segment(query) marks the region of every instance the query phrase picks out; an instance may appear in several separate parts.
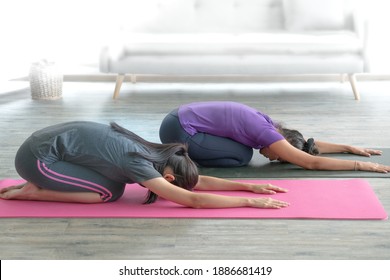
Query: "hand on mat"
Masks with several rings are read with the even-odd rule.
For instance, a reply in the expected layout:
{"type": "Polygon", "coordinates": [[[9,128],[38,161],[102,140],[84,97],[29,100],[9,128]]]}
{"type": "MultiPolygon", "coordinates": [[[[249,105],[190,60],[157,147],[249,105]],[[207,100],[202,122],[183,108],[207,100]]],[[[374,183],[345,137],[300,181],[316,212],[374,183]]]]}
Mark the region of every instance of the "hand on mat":
{"type": "Polygon", "coordinates": [[[249,184],[250,186],[251,191],[255,193],[266,194],[274,194],[279,192],[283,192],[284,193],[288,191],[287,189],[282,188],[275,186],[271,184],[249,184]]]}
{"type": "Polygon", "coordinates": [[[351,146],[350,149],[350,153],[363,156],[370,157],[372,155],[382,155],[382,151],[381,150],[377,150],[364,148],[360,148],[351,146]]]}
{"type": "Polygon", "coordinates": [[[381,173],[386,173],[390,172],[390,166],[388,166],[376,163],[370,162],[357,162],[356,165],[356,170],[369,171],[381,173]]]}
{"type": "Polygon", "coordinates": [[[283,208],[289,206],[289,203],[287,202],[282,201],[273,199],[271,198],[254,198],[251,202],[251,207],[260,208],[269,208],[278,209],[283,208]]]}

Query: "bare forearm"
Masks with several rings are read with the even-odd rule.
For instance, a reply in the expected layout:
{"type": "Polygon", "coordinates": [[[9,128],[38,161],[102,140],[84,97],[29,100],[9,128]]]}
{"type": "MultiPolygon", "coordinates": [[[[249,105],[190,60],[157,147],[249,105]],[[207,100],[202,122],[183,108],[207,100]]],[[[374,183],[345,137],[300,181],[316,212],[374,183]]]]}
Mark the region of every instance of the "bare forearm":
{"type": "Polygon", "coordinates": [[[255,198],[243,197],[239,197],[225,196],[209,194],[196,194],[196,199],[193,204],[188,206],[195,208],[234,208],[243,207],[266,208],[270,208],[277,209],[286,207],[290,204],[283,201],[275,200],[269,197],[261,197],[255,198]]]}
{"type": "MultiPolygon", "coordinates": [[[[227,208],[246,207],[269,208],[279,208],[288,206],[288,203],[272,199],[268,197],[251,198],[231,196],[220,195],[196,192],[193,192],[183,189],[171,184],[162,178],[156,178],[143,182],[143,185],[158,195],[168,200],[188,207],[197,208],[227,208]]],[[[213,182],[220,182],[220,187],[227,183],[228,180],[222,179],[218,180],[218,178],[212,179],[215,177],[202,176],[206,183],[210,181],[213,182]]]]}
{"type": "Polygon", "coordinates": [[[246,207],[251,207],[250,198],[240,197],[233,197],[228,196],[218,195],[203,193],[202,194],[198,193],[196,195],[196,199],[193,200],[191,204],[186,206],[188,206],[194,208],[231,208],[246,207]]]}
{"type": "Polygon", "coordinates": [[[227,190],[236,191],[240,190],[245,191],[250,191],[250,186],[247,184],[241,182],[233,181],[225,179],[215,177],[207,176],[200,175],[198,183],[195,187],[196,190],[227,190]]]}
{"type": "Polygon", "coordinates": [[[350,145],[335,144],[318,141],[316,141],[316,143],[320,152],[320,153],[324,154],[329,153],[349,153],[368,157],[372,155],[381,155],[382,151],[380,150],[368,148],[363,148],[357,147],[350,145]]]}
{"type": "Polygon", "coordinates": [[[350,146],[348,145],[341,144],[337,144],[319,141],[315,141],[315,143],[317,146],[321,154],[332,153],[349,153],[350,151],[350,146]]]}
{"type": "Polygon", "coordinates": [[[357,163],[356,161],[344,160],[329,158],[316,157],[316,159],[314,163],[310,165],[309,165],[307,169],[318,170],[327,170],[331,171],[344,170],[356,170],[357,168],[357,163]]]}
{"type": "Polygon", "coordinates": [[[376,172],[382,173],[386,173],[390,172],[390,166],[386,166],[381,164],[371,162],[359,161],[342,160],[336,159],[324,158],[320,158],[316,164],[317,167],[313,168],[319,170],[348,170],[376,172]]]}

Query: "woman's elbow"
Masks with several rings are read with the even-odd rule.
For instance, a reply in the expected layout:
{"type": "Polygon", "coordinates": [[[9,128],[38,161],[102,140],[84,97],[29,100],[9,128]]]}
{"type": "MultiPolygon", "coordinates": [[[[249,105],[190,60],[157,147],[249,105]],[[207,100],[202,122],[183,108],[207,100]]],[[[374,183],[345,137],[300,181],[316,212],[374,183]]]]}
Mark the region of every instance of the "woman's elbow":
{"type": "Polygon", "coordinates": [[[311,162],[308,162],[301,166],[305,169],[310,170],[320,170],[321,168],[321,166],[319,162],[315,161],[311,162]]]}
{"type": "Polygon", "coordinates": [[[192,208],[198,209],[203,208],[205,208],[204,199],[203,201],[202,197],[198,194],[193,193],[190,197],[186,206],[192,208]]]}

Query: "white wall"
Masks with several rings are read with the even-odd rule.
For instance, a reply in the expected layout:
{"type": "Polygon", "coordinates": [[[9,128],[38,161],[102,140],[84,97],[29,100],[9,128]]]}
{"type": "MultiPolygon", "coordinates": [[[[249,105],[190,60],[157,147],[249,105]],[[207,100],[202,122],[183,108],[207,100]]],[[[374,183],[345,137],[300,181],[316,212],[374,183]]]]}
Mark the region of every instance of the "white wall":
{"type": "Polygon", "coordinates": [[[113,10],[122,8],[115,5],[115,0],[0,0],[0,7],[0,61],[0,76],[8,75],[28,72],[30,64],[43,58],[61,63],[65,65],[76,65],[82,63],[97,63],[100,46],[109,33],[115,24],[115,16],[113,10]]]}
{"type": "MultiPolygon", "coordinates": [[[[71,66],[86,63],[97,64],[100,46],[110,37],[118,21],[131,7],[129,0],[1,0],[0,5],[0,32],[1,36],[0,53],[0,79],[9,76],[25,75],[31,63],[43,58],[56,61],[62,64],[71,66]]],[[[387,13],[390,9],[390,1],[384,0],[356,0],[363,1],[363,8],[370,20],[370,37],[369,46],[371,59],[371,72],[376,73],[390,73],[390,53],[390,41],[388,37],[390,25],[390,17],[387,13]]]]}
{"type": "Polygon", "coordinates": [[[386,0],[364,0],[363,8],[366,13],[369,20],[369,37],[368,46],[371,63],[371,73],[383,73],[390,74],[390,31],[390,14],[389,16],[390,8],[390,1],[386,0]]]}

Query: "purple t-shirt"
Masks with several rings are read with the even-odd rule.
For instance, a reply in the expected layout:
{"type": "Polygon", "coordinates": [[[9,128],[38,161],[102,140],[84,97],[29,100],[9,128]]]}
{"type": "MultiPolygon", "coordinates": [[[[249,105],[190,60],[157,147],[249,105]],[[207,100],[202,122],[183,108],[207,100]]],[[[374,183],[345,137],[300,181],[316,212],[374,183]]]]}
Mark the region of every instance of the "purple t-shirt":
{"type": "Polygon", "coordinates": [[[277,131],[273,122],[270,117],[250,107],[240,103],[221,101],[213,101],[211,102],[199,102],[183,105],[179,107],[178,114],[181,124],[185,131],[191,135],[201,132],[223,137],[228,137],[238,142],[256,149],[260,149],[285,138],[277,131]]]}

